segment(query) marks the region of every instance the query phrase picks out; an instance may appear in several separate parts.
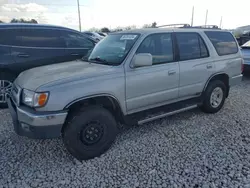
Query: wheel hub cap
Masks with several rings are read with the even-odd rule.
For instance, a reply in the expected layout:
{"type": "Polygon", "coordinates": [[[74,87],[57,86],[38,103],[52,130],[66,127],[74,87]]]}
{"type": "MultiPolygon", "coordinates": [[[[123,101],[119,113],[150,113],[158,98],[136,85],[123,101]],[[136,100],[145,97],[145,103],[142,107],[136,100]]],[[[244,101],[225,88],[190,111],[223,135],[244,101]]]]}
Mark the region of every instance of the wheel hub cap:
{"type": "Polygon", "coordinates": [[[213,91],[210,98],[210,103],[213,108],[217,108],[221,103],[223,99],[223,92],[221,88],[220,87],[216,87],[213,91]]]}
{"type": "Polygon", "coordinates": [[[91,145],[95,144],[102,138],[103,134],[104,126],[98,122],[94,121],[96,122],[92,122],[88,123],[86,127],[82,130],[81,135],[81,141],[86,145],[91,145]]]}
{"type": "Polygon", "coordinates": [[[0,80],[0,103],[6,103],[7,101],[7,99],[11,92],[12,87],[12,83],[10,81],[4,80],[0,80]]]}

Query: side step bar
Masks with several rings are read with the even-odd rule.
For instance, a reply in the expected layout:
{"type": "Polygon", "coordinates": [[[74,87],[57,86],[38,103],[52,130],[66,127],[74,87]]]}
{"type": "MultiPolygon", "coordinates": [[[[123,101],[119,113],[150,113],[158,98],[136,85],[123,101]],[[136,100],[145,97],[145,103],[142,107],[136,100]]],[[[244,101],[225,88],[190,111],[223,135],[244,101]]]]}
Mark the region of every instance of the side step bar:
{"type": "Polygon", "coordinates": [[[144,124],[158,119],[169,116],[179,113],[193,109],[198,107],[198,105],[194,105],[190,106],[183,108],[173,111],[158,115],[155,116],[150,118],[147,118],[143,120],[138,121],[138,125],[144,124]]]}

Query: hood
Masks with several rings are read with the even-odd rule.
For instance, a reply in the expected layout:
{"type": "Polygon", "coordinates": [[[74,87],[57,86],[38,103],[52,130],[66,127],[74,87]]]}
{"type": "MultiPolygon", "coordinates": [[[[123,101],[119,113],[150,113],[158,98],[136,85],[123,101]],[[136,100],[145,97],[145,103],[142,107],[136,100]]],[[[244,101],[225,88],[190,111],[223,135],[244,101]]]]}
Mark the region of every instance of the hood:
{"type": "Polygon", "coordinates": [[[19,75],[15,82],[21,87],[27,89],[35,91],[37,88],[43,85],[53,82],[57,81],[68,82],[72,81],[78,78],[87,78],[96,76],[100,75],[109,74],[114,71],[114,67],[111,66],[85,62],[80,60],[79,60],[69,62],[50,65],[33,68],[23,72],[19,75]]]}

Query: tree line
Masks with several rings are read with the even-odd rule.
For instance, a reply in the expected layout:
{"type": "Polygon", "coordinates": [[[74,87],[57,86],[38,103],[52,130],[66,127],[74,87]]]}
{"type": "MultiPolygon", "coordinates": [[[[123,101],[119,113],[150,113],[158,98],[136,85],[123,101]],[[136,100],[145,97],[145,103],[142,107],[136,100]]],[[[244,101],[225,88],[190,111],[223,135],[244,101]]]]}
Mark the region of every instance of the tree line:
{"type": "MultiPolygon", "coordinates": [[[[130,25],[132,26],[118,27],[117,27],[113,29],[109,29],[108,27],[104,27],[100,29],[96,28],[93,28],[89,29],[90,31],[97,32],[109,33],[110,32],[117,32],[119,31],[130,30],[138,28],[134,25],[130,25]]],[[[144,24],[142,28],[155,28],[157,27],[157,23],[155,22],[151,23],[153,24],[144,24]]]]}
{"type": "MultiPolygon", "coordinates": [[[[25,19],[22,18],[18,19],[13,18],[10,22],[11,23],[31,23],[38,24],[38,21],[34,19],[29,20],[25,19]]],[[[0,20],[0,23],[6,23],[4,22],[0,20]]]]}
{"type": "MultiPolygon", "coordinates": [[[[108,27],[104,27],[100,29],[96,28],[92,28],[88,30],[90,31],[99,32],[107,33],[112,32],[116,32],[120,31],[136,29],[137,27],[134,25],[130,25],[132,26],[121,27],[117,27],[113,29],[109,29],[108,27]]],[[[27,20],[27,19],[20,18],[20,19],[13,18],[10,22],[11,23],[29,23],[38,24],[38,21],[34,19],[27,20]]],[[[153,28],[157,27],[157,23],[155,22],[154,22],[150,24],[145,24],[144,23],[143,28],[153,28]]],[[[4,22],[0,20],[0,23],[6,23],[4,22]]]]}

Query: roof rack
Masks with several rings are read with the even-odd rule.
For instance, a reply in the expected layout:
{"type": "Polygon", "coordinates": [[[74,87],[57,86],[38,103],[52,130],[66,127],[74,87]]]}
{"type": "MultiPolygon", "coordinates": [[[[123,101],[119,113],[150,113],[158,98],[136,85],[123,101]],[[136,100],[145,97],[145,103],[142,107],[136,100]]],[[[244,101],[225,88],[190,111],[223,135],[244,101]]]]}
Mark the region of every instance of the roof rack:
{"type": "Polygon", "coordinates": [[[198,28],[213,29],[221,29],[216,25],[206,25],[196,26],[192,26],[189,24],[167,24],[169,25],[165,25],[157,26],[157,28],[198,28]]]}
{"type": "Polygon", "coordinates": [[[157,28],[161,28],[170,27],[177,28],[181,28],[192,27],[188,24],[167,24],[169,25],[165,25],[157,26],[157,28]]]}
{"type": "Polygon", "coordinates": [[[202,25],[200,26],[192,26],[192,28],[200,28],[213,29],[221,29],[216,25],[202,25]]]}

